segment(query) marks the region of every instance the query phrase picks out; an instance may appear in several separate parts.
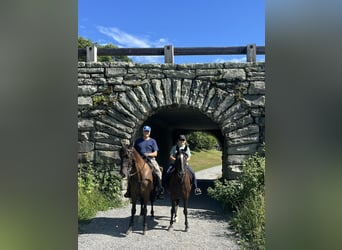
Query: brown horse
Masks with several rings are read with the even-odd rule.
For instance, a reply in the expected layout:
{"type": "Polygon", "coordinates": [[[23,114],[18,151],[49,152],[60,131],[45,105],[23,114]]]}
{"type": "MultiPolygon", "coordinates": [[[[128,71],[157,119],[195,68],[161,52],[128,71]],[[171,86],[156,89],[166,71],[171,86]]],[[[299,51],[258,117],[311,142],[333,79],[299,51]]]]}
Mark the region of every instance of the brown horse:
{"type": "Polygon", "coordinates": [[[176,148],[177,151],[176,158],[174,165],[174,171],[170,173],[169,180],[167,187],[167,191],[170,193],[171,203],[172,203],[170,224],[167,231],[170,231],[173,227],[173,222],[177,220],[177,213],[179,205],[180,199],[182,199],[184,208],[183,212],[185,217],[185,231],[187,232],[189,228],[187,214],[188,216],[187,206],[188,208],[188,200],[190,196],[191,188],[191,180],[189,172],[186,169],[186,161],[187,155],[185,154],[186,148],[184,150],[180,150],[178,146],[176,148]]]}
{"type": "Polygon", "coordinates": [[[130,222],[126,234],[128,234],[133,230],[134,218],[136,211],[136,203],[139,197],[140,199],[141,207],[140,216],[143,216],[143,234],[146,234],[147,226],[146,220],[147,210],[147,205],[150,200],[151,204],[151,216],[154,217],[153,203],[155,199],[155,192],[153,189],[153,177],[151,168],[140,155],[133,146],[128,146],[122,145],[120,152],[121,162],[120,173],[122,176],[126,176],[130,179],[131,201],[132,205],[130,222]]]}

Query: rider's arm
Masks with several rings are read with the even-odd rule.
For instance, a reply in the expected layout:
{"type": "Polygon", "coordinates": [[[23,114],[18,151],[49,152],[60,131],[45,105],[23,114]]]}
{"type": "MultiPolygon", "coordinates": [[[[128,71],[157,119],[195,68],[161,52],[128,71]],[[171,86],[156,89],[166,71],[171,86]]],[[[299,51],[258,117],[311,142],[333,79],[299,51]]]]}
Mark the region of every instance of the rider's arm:
{"type": "Polygon", "coordinates": [[[149,157],[157,157],[157,151],[155,151],[151,153],[146,153],[145,155],[149,157]]]}
{"type": "Polygon", "coordinates": [[[176,159],[173,154],[170,154],[170,155],[169,159],[173,161],[177,160],[176,159]]]}
{"type": "Polygon", "coordinates": [[[190,148],[191,147],[187,146],[187,152],[186,150],[187,157],[187,161],[189,161],[191,157],[191,153],[190,148]]]}

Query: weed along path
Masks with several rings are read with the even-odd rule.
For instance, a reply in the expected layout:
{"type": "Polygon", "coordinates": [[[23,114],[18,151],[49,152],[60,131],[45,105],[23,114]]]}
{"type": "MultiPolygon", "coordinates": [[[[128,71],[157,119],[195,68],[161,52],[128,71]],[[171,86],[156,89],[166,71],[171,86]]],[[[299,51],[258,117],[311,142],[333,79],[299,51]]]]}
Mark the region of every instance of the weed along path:
{"type": "Polygon", "coordinates": [[[169,225],[171,204],[169,196],[166,192],[164,200],[157,200],[155,204],[155,216],[153,220],[150,215],[150,204],[148,210],[147,224],[148,228],[146,235],[143,235],[142,225],[142,221],[139,220],[140,206],[137,206],[137,210],[133,232],[127,235],[125,233],[128,227],[131,210],[131,204],[121,208],[100,212],[91,221],[91,222],[80,227],[78,238],[78,250],[124,249],[147,249],[151,250],[168,249],[240,249],[236,242],[233,232],[229,228],[227,220],[231,214],[224,211],[220,203],[208,196],[206,191],[209,186],[213,186],[213,180],[203,179],[199,179],[198,184],[202,191],[202,195],[196,196],[192,193],[189,202],[188,216],[189,226],[189,231],[185,232],[183,209],[182,202],[179,208],[178,213],[179,220],[175,223],[172,232],[167,230],[169,225]]]}

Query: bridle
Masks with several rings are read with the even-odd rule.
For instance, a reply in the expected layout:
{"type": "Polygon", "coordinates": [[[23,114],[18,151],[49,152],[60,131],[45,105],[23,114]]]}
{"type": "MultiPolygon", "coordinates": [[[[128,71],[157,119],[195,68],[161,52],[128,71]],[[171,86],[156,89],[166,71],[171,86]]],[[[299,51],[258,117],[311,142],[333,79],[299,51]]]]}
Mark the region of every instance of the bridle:
{"type": "Polygon", "coordinates": [[[179,165],[180,165],[178,170],[177,171],[177,175],[178,173],[179,177],[183,178],[185,174],[185,168],[186,162],[183,161],[186,161],[187,156],[185,152],[183,150],[179,149],[178,150],[176,157],[176,162],[177,160],[179,165]]]}
{"type": "Polygon", "coordinates": [[[126,153],[122,155],[122,165],[124,161],[126,165],[128,165],[127,169],[129,174],[128,173],[129,177],[131,177],[138,174],[138,173],[142,172],[142,170],[146,167],[144,166],[148,164],[144,161],[144,164],[141,169],[138,169],[135,164],[136,164],[133,158],[133,149],[131,149],[125,148],[126,152],[125,150],[126,153]],[[130,173],[132,171],[133,167],[134,165],[135,171],[136,172],[130,173]]]}
{"type": "Polygon", "coordinates": [[[131,171],[131,167],[133,164],[132,154],[132,150],[127,148],[123,146],[121,150],[121,169],[127,169],[127,173],[129,173],[131,171]]]}

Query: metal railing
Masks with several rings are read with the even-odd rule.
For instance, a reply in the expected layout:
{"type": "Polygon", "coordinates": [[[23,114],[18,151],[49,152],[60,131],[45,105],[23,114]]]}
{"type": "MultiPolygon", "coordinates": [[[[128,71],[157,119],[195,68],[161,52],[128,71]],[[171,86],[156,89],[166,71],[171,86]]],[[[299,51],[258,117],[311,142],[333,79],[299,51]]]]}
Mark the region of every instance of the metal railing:
{"type": "Polygon", "coordinates": [[[246,46],[224,47],[193,47],[183,48],[179,47],[174,48],[173,45],[167,45],[162,48],[97,48],[95,45],[84,48],[78,48],[78,56],[86,56],[86,62],[97,62],[97,56],[160,56],[164,55],[164,63],[174,63],[174,56],[187,55],[246,55],[246,62],[256,62],[256,55],[265,55],[265,46],[257,46],[254,44],[249,44],[246,46]]]}

